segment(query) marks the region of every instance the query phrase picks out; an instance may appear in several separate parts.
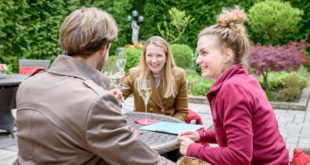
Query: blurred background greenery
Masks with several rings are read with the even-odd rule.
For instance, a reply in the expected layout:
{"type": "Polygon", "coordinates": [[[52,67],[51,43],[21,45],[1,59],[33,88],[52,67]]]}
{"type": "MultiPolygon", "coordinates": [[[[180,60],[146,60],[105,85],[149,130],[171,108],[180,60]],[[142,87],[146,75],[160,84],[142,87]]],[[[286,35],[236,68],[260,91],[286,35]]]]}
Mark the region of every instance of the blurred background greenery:
{"type": "MultiPolygon", "coordinates": [[[[187,70],[188,80],[193,82],[195,88],[192,89],[192,95],[205,95],[212,84],[212,81],[201,78],[199,68],[195,63],[195,50],[198,32],[207,26],[215,23],[216,17],[220,12],[223,7],[230,7],[238,5],[245,9],[249,16],[249,20],[246,24],[249,36],[253,44],[270,45],[276,46],[285,44],[291,41],[298,41],[305,39],[309,44],[310,22],[310,2],[302,0],[269,0],[265,1],[261,0],[221,0],[217,1],[195,0],[196,1],[188,0],[6,0],[0,2],[0,63],[6,63],[9,73],[13,73],[18,71],[18,59],[24,58],[31,59],[47,59],[54,60],[61,52],[58,39],[58,31],[61,24],[64,19],[69,13],[78,8],[94,6],[105,10],[112,14],[118,23],[120,31],[118,39],[114,42],[110,51],[110,56],[116,55],[116,47],[126,47],[128,58],[126,66],[126,72],[138,63],[141,51],[141,47],[133,45],[130,46],[132,33],[131,24],[127,19],[132,10],[137,10],[139,14],[144,16],[144,21],[140,26],[139,40],[142,44],[148,38],[155,35],[163,36],[170,44],[178,66],[187,70]],[[258,23],[265,21],[262,25],[268,25],[266,29],[258,23]],[[285,25],[290,25],[286,28],[276,29],[285,25]],[[274,15],[265,13],[269,11],[273,11],[274,15]]],[[[298,81],[300,72],[287,72],[285,73],[269,73],[276,75],[269,76],[270,90],[277,89],[277,91],[284,89],[290,84],[296,84],[302,88],[306,85],[303,80],[298,81]],[[279,79],[287,74],[286,78],[279,79]],[[273,79],[278,79],[275,83],[273,79]],[[280,90],[278,86],[283,86],[280,90]]],[[[279,99],[280,97],[272,93],[268,95],[270,99],[279,99]]],[[[309,60],[309,49],[304,53],[309,60]]],[[[281,93],[295,93],[291,89],[287,91],[281,93]]],[[[288,96],[289,100],[296,100],[296,97],[288,96]]],[[[310,66],[309,61],[304,67],[310,66]]],[[[307,69],[303,69],[306,74],[307,76],[307,69]]]]}

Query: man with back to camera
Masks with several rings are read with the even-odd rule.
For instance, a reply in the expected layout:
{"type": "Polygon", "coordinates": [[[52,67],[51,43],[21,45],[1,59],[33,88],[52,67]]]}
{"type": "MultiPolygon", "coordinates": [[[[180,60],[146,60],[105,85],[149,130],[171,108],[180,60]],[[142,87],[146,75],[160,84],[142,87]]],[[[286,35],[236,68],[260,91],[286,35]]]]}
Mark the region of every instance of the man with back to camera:
{"type": "Polygon", "coordinates": [[[22,82],[17,93],[17,115],[16,122],[17,126],[18,148],[18,157],[14,164],[91,164],[133,165],[152,164],[156,165],[167,164],[176,164],[162,157],[158,153],[147,146],[133,133],[129,130],[125,119],[122,115],[118,101],[111,91],[108,90],[108,78],[99,71],[101,69],[109,54],[109,49],[112,41],[117,37],[118,29],[114,19],[111,15],[104,11],[96,8],[82,8],[71,13],[64,21],[61,27],[59,36],[63,54],[58,56],[50,68],[47,72],[38,74],[22,82]]]}

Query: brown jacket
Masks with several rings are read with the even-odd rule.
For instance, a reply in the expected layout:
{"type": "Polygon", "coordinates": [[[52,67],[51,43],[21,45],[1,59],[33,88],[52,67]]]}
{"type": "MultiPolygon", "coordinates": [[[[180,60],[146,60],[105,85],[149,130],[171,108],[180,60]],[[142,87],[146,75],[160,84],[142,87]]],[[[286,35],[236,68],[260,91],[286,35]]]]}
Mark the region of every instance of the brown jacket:
{"type": "MultiPolygon", "coordinates": [[[[172,116],[184,121],[186,119],[188,112],[188,98],[186,82],[185,75],[185,71],[180,68],[174,68],[174,75],[176,80],[177,90],[177,94],[175,98],[172,97],[166,98],[163,97],[164,90],[162,84],[162,78],[158,90],[155,84],[154,77],[150,76],[151,83],[152,87],[152,93],[149,101],[147,107],[148,112],[172,116]]],[[[130,88],[126,90],[122,90],[124,98],[127,98],[131,94],[133,94],[134,98],[135,111],[145,112],[144,102],[142,97],[139,94],[134,85],[134,81],[137,76],[137,70],[132,70],[129,74],[124,80],[123,85],[130,88]]]]}
{"type": "Polygon", "coordinates": [[[17,116],[18,158],[15,164],[62,164],[71,165],[82,164],[127,165],[152,164],[156,165],[167,164],[175,164],[161,157],[158,153],[147,146],[134,134],[127,128],[125,119],[120,112],[120,108],[118,103],[114,96],[107,89],[108,79],[101,73],[74,58],[60,55],[47,72],[38,74],[26,80],[20,85],[17,95],[17,116]]]}

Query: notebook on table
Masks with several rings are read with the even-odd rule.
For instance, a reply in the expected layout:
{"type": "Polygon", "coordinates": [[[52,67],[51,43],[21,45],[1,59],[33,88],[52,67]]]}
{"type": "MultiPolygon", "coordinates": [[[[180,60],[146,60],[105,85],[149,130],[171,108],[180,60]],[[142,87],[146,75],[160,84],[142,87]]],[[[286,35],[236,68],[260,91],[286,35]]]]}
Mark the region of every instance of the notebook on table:
{"type": "Polygon", "coordinates": [[[199,125],[191,124],[182,123],[166,122],[161,121],[154,124],[149,125],[140,127],[140,128],[138,129],[151,131],[158,132],[172,134],[178,135],[180,133],[187,130],[197,130],[203,127],[203,125],[199,125]]]}

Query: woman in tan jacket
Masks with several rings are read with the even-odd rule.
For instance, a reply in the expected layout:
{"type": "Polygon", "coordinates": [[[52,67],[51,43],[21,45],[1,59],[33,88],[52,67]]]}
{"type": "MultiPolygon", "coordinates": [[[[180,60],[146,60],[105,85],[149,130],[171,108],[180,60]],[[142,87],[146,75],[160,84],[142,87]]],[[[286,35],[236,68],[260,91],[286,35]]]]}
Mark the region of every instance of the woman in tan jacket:
{"type": "Polygon", "coordinates": [[[134,103],[135,111],[145,112],[144,102],[141,96],[140,91],[143,80],[149,79],[151,83],[152,93],[150,97],[149,101],[147,105],[147,111],[150,113],[156,113],[171,116],[179,119],[183,121],[186,119],[188,112],[188,97],[186,85],[185,71],[183,69],[176,67],[175,63],[168,44],[164,39],[158,36],[154,36],[149,38],[144,45],[142,55],[138,66],[130,70],[129,74],[123,82],[123,85],[130,88],[122,90],[125,100],[132,93],[134,97],[134,103]]]}

